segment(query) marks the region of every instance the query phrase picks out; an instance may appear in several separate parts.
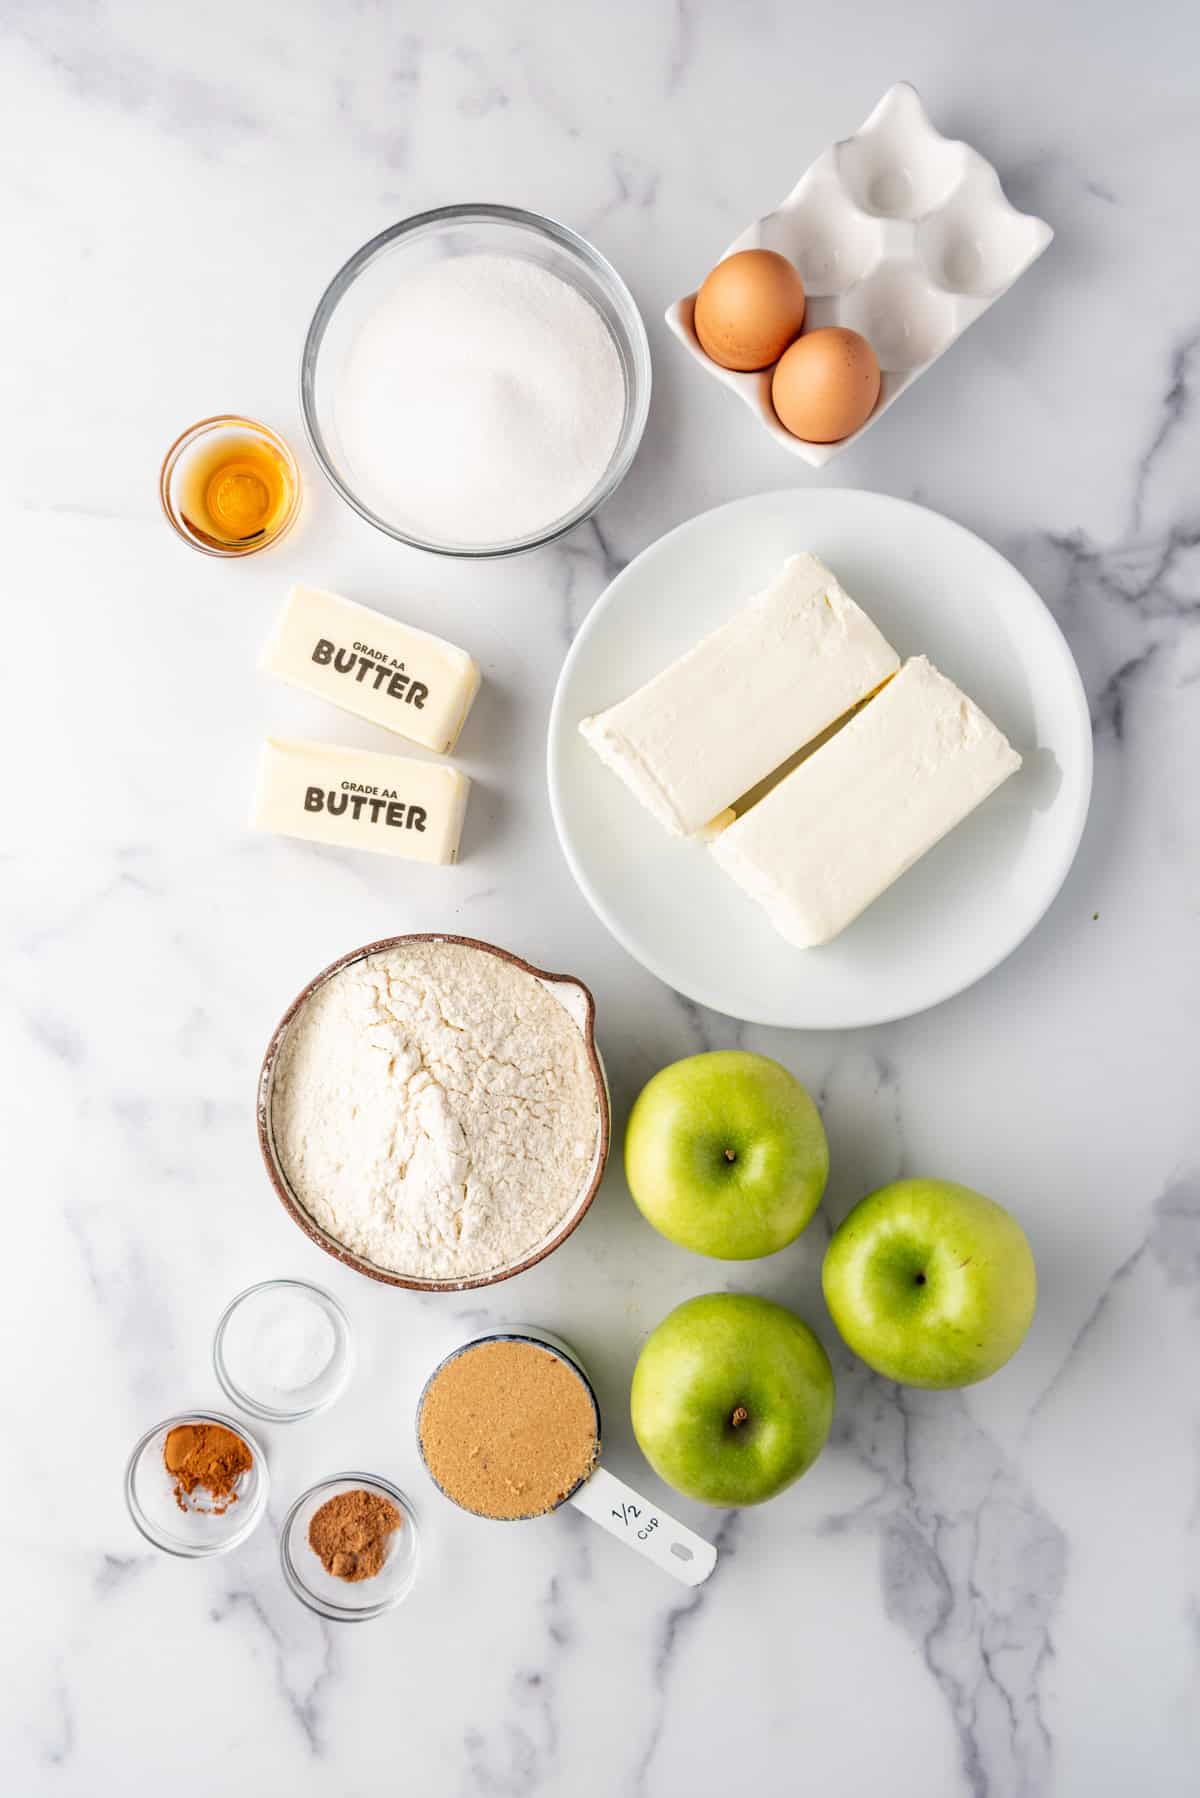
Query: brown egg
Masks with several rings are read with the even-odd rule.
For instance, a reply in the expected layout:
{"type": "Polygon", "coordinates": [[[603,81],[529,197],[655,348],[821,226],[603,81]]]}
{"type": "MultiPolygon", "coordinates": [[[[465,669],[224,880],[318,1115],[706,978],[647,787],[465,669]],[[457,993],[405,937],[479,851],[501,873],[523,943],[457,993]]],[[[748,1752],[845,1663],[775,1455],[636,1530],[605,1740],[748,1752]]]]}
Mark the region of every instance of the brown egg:
{"type": "Polygon", "coordinates": [[[719,365],[732,370],[751,371],[771,366],[801,330],[805,313],[805,291],[799,272],[785,257],[769,250],[744,250],[725,259],[710,272],[696,296],[694,319],[696,334],[706,354],[719,365]]]}
{"type": "Polygon", "coordinates": [[[880,388],[880,368],[875,354],[867,340],[855,331],[839,327],[825,327],[804,334],[786,350],[772,376],[772,400],[779,420],[792,435],[813,443],[832,443],[849,435],[866,422],[877,402],[880,388]]]}

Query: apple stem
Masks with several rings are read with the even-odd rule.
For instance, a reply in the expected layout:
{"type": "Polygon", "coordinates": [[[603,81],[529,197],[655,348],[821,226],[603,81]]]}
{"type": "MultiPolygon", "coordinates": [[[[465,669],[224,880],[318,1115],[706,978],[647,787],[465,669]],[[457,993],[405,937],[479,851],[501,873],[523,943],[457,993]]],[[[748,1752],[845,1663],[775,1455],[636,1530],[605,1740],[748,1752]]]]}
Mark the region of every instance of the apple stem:
{"type": "Polygon", "coordinates": [[[749,1420],[749,1414],[747,1409],[740,1404],[735,1407],[731,1417],[731,1424],[734,1429],[738,1428],[749,1420]]]}
{"type": "Polygon", "coordinates": [[[723,1151],[725,1159],[732,1164],[736,1159],[736,1151],[728,1147],[723,1151]]]}

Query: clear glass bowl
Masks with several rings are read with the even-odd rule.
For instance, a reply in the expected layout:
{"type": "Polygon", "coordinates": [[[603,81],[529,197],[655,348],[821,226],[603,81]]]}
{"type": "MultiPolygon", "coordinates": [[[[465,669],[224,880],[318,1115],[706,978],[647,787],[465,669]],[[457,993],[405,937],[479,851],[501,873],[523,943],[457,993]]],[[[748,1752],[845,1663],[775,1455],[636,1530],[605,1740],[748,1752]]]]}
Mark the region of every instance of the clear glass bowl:
{"type": "Polygon", "coordinates": [[[262,423],[231,413],[204,419],[185,430],[168,449],[160,471],[159,492],[164,515],[182,540],[201,553],[224,559],[234,559],[254,554],[279,542],[288,533],[300,509],[301,475],[290,447],[278,434],[262,423]],[[242,446],[264,445],[274,456],[281,470],[285,499],[267,529],[241,542],[221,540],[208,534],[190,515],[187,500],[189,481],[203,461],[223,450],[233,456],[242,446]]]}
{"type": "Polygon", "coordinates": [[[333,487],[356,512],[383,532],[410,546],[453,557],[486,558],[516,554],[551,542],[593,514],[615,490],[633,462],[648,414],[651,385],[650,352],[642,319],[623,280],[597,250],[569,228],[543,216],[503,205],[455,205],[416,215],[384,231],[361,248],[336,275],[319,302],[304,344],[301,369],[301,407],[313,454],[333,487]],[[381,301],[400,266],[416,267],[451,256],[483,251],[529,259],[568,283],[593,304],[609,329],[621,361],[625,385],[624,414],[618,441],[603,476],[578,506],[530,536],[482,545],[426,540],[373,508],[359,491],[339,438],[336,422],[337,390],[347,355],[365,319],[381,301]]]}
{"type": "Polygon", "coordinates": [[[218,1381],[232,1403],[267,1422],[290,1422],[309,1417],[329,1407],[344,1392],[353,1368],[353,1343],[349,1321],[342,1307],[327,1291],[311,1283],[290,1279],[273,1279],[260,1282],[238,1294],[222,1313],[213,1338],[213,1362],[218,1381]],[[264,1333],[278,1326],[276,1319],[279,1305],[290,1297],[300,1298],[315,1307],[328,1330],[329,1358],[316,1376],[295,1388],[275,1386],[265,1379],[256,1379],[247,1364],[252,1360],[252,1346],[239,1340],[243,1329],[257,1322],[264,1333]]]}
{"type": "Polygon", "coordinates": [[[144,1537],[163,1552],[185,1558],[201,1558],[227,1552],[247,1540],[265,1512],[269,1489],[268,1467],[261,1446],[243,1425],[223,1413],[196,1411],[170,1417],[147,1432],[136,1445],[128,1463],[125,1484],[126,1499],[132,1521],[144,1537]],[[163,1448],[168,1434],[173,1428],[201,1423],[221,1425],[240,1437],[250,1449],[254,1463],[239,1485],[237,1500],[221,1514],[201,1509],[198,1504],[181,1508],[175,1497],[174,1483],[163,1462],[163,1448]]]}
{"type": "Polygon", "coordinates": [[[410,1502],[399,1489],[381,1476],[347,1472],[324,1479],[303,1493],[290,1508],[282,1529],[280,1547],[282,1571],[289,1586],[298,1599],[317,1614],[334,1621],[358,1622],[376,1617],[400,1604],[412,1588],[417,1570],[419,1543],[416,1519],[410,1502]],[[402,1526],[393,1536],[383,1567],[374,1577],[351,1583],[327,1573],[308,1541],[309,1524],[318,1508],[339,1493],[363,1489],[391,1501],[402,1516],[402,1526]]]}

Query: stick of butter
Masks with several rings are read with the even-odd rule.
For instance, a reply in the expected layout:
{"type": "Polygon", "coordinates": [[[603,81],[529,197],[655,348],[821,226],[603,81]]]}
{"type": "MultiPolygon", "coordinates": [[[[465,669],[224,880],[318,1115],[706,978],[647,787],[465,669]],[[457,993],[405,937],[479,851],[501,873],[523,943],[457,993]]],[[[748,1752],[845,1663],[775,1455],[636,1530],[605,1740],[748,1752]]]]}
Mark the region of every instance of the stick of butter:
{"type": "Polygon", "coordinates": [[[252,824],[256,830],[299,837],[325,844],[369,850],[429,863],[448,864],[456,860],[470,784],[468,776],[447,765],[335,745],[271,738],[263,744],[252,824]]]}
{"type": "Polygon", "coordinates": [[[480,686],[480,669],[466,652],[445,641],[329,592],[303,585],[293,586],[260,661],[264,670],[435,752],[450,753],[480,686]]]}

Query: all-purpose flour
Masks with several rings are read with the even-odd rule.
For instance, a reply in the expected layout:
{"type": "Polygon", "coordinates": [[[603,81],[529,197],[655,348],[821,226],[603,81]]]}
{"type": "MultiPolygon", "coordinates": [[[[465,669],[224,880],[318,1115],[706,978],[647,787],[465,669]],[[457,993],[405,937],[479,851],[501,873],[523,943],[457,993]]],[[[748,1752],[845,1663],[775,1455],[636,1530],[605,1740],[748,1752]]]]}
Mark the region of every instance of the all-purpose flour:
{"type": "Polygon", "coordinates": [[[341,445],[364,500],[415,536],[466,547],[498,543],[539,533],[575,509],[601,480],[619,439],[625,404],[624,378],[618,348],[598,311],[578,290],[541,266],[517,257],[480,253],[449,257],[397,275],[394,289],[366,319],[348,354],[337,394],[336,419],[341,445]]]}
{"type": "Polygon", "coordinates": [[[300,1203],[326,1232],[382,1269],[426,1279],[467,1279],[512,1265],[543,1241],[574,1206],[595,1167],[600,1123],[595,1081],[581,1031],[553,993],[523,970],[484,950],[435,942],[403,945],[353,964],[319,986],[292,1021],[278,1056],[272,1095],[272,1126],[279,1163],[300,1203]]]}

